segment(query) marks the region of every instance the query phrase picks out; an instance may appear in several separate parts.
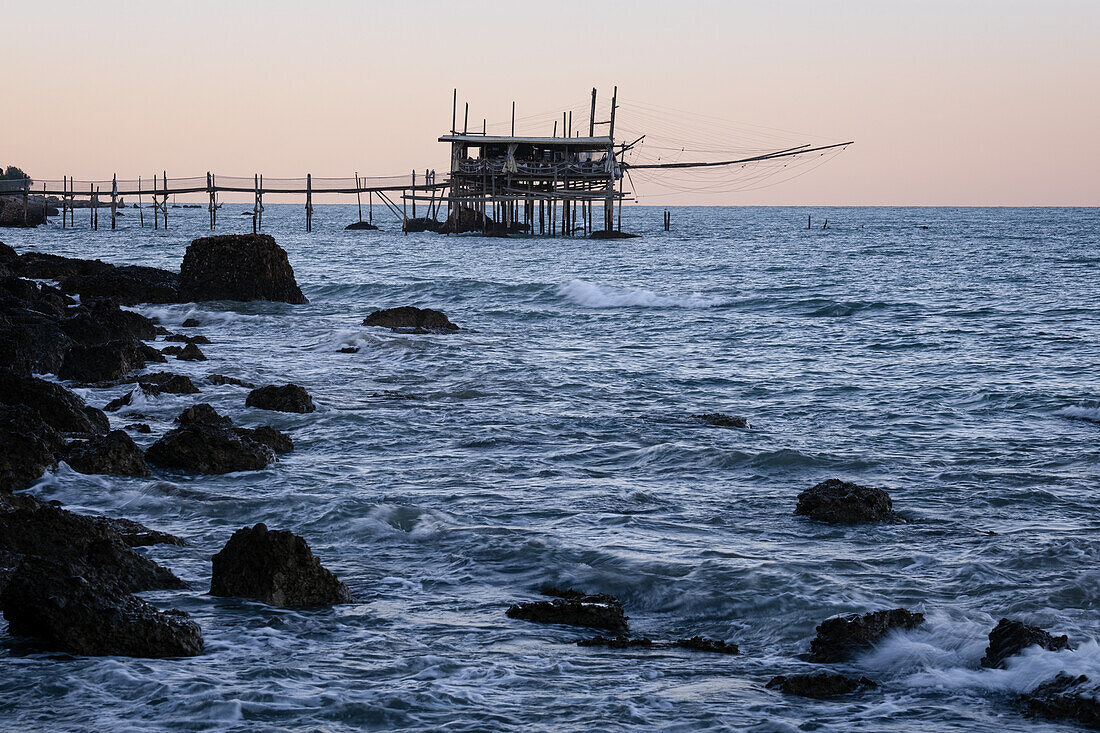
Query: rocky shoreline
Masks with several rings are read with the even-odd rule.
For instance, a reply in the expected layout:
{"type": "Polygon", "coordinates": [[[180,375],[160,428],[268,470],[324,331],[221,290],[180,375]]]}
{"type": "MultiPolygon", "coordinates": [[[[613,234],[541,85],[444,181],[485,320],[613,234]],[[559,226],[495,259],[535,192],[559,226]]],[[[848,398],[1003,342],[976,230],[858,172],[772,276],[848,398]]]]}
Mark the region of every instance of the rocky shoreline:
{"type": "MultiPolygon", "coordinates": [[[[148,425],[136,422],[112,431],[108,415],[143,394],[202,394],[194,379],[166,370],[139,374],[152,364],[205,359],[202,347],[218,348],[204,337],[172,332],[124,305],[212,300],[306,302],[284,251],[267,235],[198,238],[189,247],[178,272],[15,251],[0,243],[0,479],[0,603],[10,634],[29,638],[42,648],[80,655],[184,657],[203,653],[202,629],[182,611],[159,609],[134,594],[148,590],[184,588],[182,580],[135,549],[154,544],[183,544],[181,539],[126,519],[79,515],[21,492],[62,461],[78,472],[143,477],[158,471],[216,474],[263,469],[294,448],[293,438],[270,426],[242,428],[199,398],[177,416],[175,425],[143,451],[125,431],[152,432],[148,425]],[[53,375],[58,380],[94,386],[134,385],[128,393],[98,409],[62,385],[37,375],[53,375]]],[[[298,608],[354,602],[350,589],[323,566],[302,537],[262,525],[238,529],[212,559],[211,595],[250,598],[275,606],[298,608]]],[[[735,642],[698,636],[662,640],[630,635],[629,619],[620,600],[605,593],[543,587],[540,598],[514,603],[501,613],[514,621],[582,627],[606,633],[576,639],[577,646],[610,652],[672,650],[732,655],[747,653],[735,642]]],[[[923,614],[899,607],[824,619],[801,657],[810,665],[836,665],[924,623],[923,614]]],[[[796,495],[791,512],[811,521],[844,525],[909,523],[884,490],[830,478],[796,495]]],[[[1094,682],[1064,674],[1045,681],[1015,703],[1029,714],[1072,719],[1096,727],[1099,714],[1094,682]]],[[[882,683],[830,669],[808,672],[785,670],[760,685],[778,692],[820,699],[874,692],[882,683]]],[[[1071,648],[1069,640],[1017,620],[1003,619],[991,632],[982,667],[1003,668],[1008,659],[1035,645],[1053,652],[1071,648]]],[[[242,406],[308,415],[317,409],[309,393],[296,384],[254,386],[214,373],[206,378],[212,384],[234,383],[249,392],[242,406]]],[[[462,330],[439,311],[400,306],[371,313],[362,324],[408,334],[453,334],[462,330]]],[[[690,416],[705,426],[751,430],[746,419],[715,413],[690,416]]]]}

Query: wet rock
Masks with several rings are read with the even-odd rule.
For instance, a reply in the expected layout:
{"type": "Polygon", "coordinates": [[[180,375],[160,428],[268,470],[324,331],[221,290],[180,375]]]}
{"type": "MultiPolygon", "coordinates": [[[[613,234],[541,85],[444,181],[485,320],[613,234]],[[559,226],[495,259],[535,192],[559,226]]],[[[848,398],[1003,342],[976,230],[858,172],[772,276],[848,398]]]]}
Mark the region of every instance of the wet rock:
{"type": "Polygon", "coordinates": [[[126,433],[121,430],[116,430],[87,441],[70,444],[65,455],[64,459],[73,470],[86,474],[103,474],[127,476],[149,476],[150,473],[145,463],[142,451],[126,433]]]}
{"type": "Polygon", "coordinates": [[[181,277],[173,272],[145,266],[109,266],[94,272],[70,275],[59,280],[63,292],[79,294],[83,297],[110,297],[126,305],[142,303],[171,303],[180,301],[179,285],[181,277]]]}
{"type": "Polygon", "coordinates": [[[201,403],[185,409],[176,419],[182,425],[202,425],[219,428],[228,429],[238,436],[247,441],[252,441],[265,446],[277,453],[284,453],[293,450],[293,443],[290,437],[270,426],[263,426],[254,429],[233,427],[231,418],[219,414],[210,404],[201,403]]]}
{"type": "Polygon", "coordinates": [[[635,638],[631,638],[625,635],[618,635],[614,637],[608,637],[600,635],[593,637],[576,641],[577,646],[586,647],[606,647],[612,649],[639,648],[649,648],[653,647],[653,641],[645,637],[635,638]]]}
{"type": "Polygon", "coordinates": [[[58,453],[63,450],[64,442],[60,435],[44,422],[38,413],[24,405],[12,405],[0,404],[0,445],[4,446],[0,452],[0,492],[10,492],[28,487],[43,474],[46,469],[56,465],[58,453]]]}
{"type": "Polygon", "coordinates": [[[85,382],[101,382],[119,379],[129,372],[143,367],[147,361],[164,361],[164,357],[154,349],[132,340],[118,340],[92,345],[76,344],[68,351],[60,368],[57,373],[61,379],[85,382]]]}
{"type": "Polygon", "coordinates": [[[119,397],[113,399],[106,404],[103,409],[106,412],[114,412],[125,406],[131,405],[135,394],[136,389],[131,391],[119,397]]]}
{"type": "Polygon", "coordinates": [[[188,376],[167,372],[156,372],[137,376],[138,384],[148,392],[152,394],[166,393],[173,394],[196,394],[200,391],[188,376]]]}
{"type": "Polygon", "coordinates": [[[109,429],[109,421],[101,411],[86,406],[82,399],[59,384],[36,378],[17,374],[7,369],[0,368],[0,403],[11,405],[25,405],[33,409],[44,422],[58,432],[83,435],[103,434],[109,429]]]}
{"type": "Polygon", "coordinates": [[[79,566],[38,558],[26,558],[13,573],[0,596],[0,600],[10,634],[37,638],[48,648],[80,655],[113,655],[158,658],[192,656],[202,653],[203,643],[200,628],[181,611],[162,612],[108,581],[88,579],[79,566]]]}
{"type": "Polygon", "coordinates": [[[358,221],[346,226],[344,230],[349,230],[353,231],[358,230],[377,230],[378,227],[368,222],[358,221]]]}
{"type": "Polygon", "coordinates": [[[58,318],[64,317],[66,307],[76,304],[74,300],[57,289],[43,283],[13,276],[2,276],[0,280],[0,310],[12,307],[20,307],[58,318]]]}
{"type": "Polygon", "coordinates": [[[636,238],[640,235],[614,230],[600,230],[592,232],[589,236],[590,239],[601,240],[624,239],[636,238]]]}
{"type": "Polygon", "coordinates": [[[176,356],[177,360],[196,361],[206,360],[206,357],[200,349],[193,343],[188,343],[176,356]]]}
{"type": "Polygon", "coordinates": [[[287,384],[282,386],[268,385],[251,391],[246,399],[246,406],[268,410],[295,413],[312,413],[316,409],[308,392],[301,386],[294,384],[287,384]]]}
{"type": "Polygon", "coordinates": [[[276,453],[284,453],[291,452],[294,447],[293,442],[290,436],[270,426],[261,426],[253,429],[245,428],[234,428],[235,432],[239,435],[266,446],[276,453]]]}
{"type": "Polygon", "coordinates": [[[609,630],[618,634],[626,634],[628,630],[628,618],[624,615],[621,603],[614,597],[606,594],[586,595],[571,589],[564,591],[553,589],[544,589],[543,594],[559,596],[550,601],[542,601],[514,604],[507,609],[506,615],[510,618],[538,623],[561,624],[609,630]]]}
{"type": "Polygon", "coordinates": [[[213,557],[213,570],[210,595],[252,598],[280,607],[308,607],[348,603],[352,600],[348,587],[320,564],[320,559],[313,555],[304,539],[288,531],[268,530],[264,524],[258,524],[251,528],[243,528],[234,533],[223,549],[213,557]]]}
{"type": "Polygon", "coordinates": [[[125,425],[125,429],[144,434],[149,434],[152,432],[150,426],[146,423],[132,423],[125,425]]]}
{"type": "Polygon", "coordinates": [[[338,353],[347,353],[351,354],[358,353],[360,347],[354,346],[346,346],[338,349],[338,353]]]}
{"type": "Polygon", "coordinates": [[[152,321],[138,313],[121,309],[116,301],[111,299],[89,299],[71,312],[61,323],[63,330],[75,342],[88,345],[102,343],[114,340],[153,340],[156,336],[156,328],[152,321]]]}
{"type": "Polygon", "coordinates": [[[161,349],[160,352],[166,356],[177,356],[182,352],[184,347],[176,345],[171,345],[161,349]]]}
{"type": "Polygon", "coordinates": [[[674,642],[671,646],[697,651],[734,655],[739,653],[739,647],[735,643],[698,636],[693,636],[695,637],[679,639],[674,642]]]}
{"type": "Polygon", "coordinates": [[[59,280],[74,276],[93,274],[110,269],[114,266],[99,260],[87,260],[64,257],[47,253],[28,252],[19,256],[18,262],[12,267],[14,273],[27,278],[59,280]]]}
{"type": "Polygon", "coordinates": [[[1030,692],[1021,696],[1020,700],[1029,714],[1035,715],[1055,720],[1067,720],[1074,721],[1088,728],[1100,730],[1100,687],[1084,675],[1074,676],[1061,671],[1054,679],[1040,685],[1030,692]]]}
{"type": "Polygon", "coordinates": [[[164,341],[171,342],[177,342],[191,344],[200,344],[205,345],[211,343],[209,339],[202,335],[193,335],[195,336],[175,333],[167,335],[164,341]]]}
{"type": "Polygon", "coordinates": [[[165,544],[184,547],[185,543],[180,537],[164,532],[153,530],[133,520],[125,518],[116,518],[101,516],[91,516],[87,517],[108,532],[116,534],[130,547],[149,546],[160,544],[165,544]]]}
{"type": "Polygon", "coordinates": [[[877,611],[861,615],[855,614],[833,617],[826,620],[817,627],[817,637],[811,641],[809,659],[815,662],[836,662],[843,661],[855,653],[871,647],[894,629],[908,630],[924,622],[923,614],[911,612],[905,609],[899,609],[877,611]]]}
{"type": "Polygon", "coordinates": [[[221,474],[238,471],[263,469],[274,460],[274,454],[268,447],[241,435],[228,428],[196,424],[191,424],[169,431],[146,450],[146,461],[157,466],[206,474],[221,474]]]}
{"type": "Polygon", "coordinates": [[[245,301],[266,300],[300,304],[308,303],[295,280],[293,270],[285,252],[270,235],[259,234],[218,236],[196,239],[188,247],[181,266],[180,293],[185,300],[196,301],[221,300],[245,301]]]}
{"type": "Polygon", "coordinates": [[[416,218],[406,218],[403,222],[403,231],[408,233],[431,232],[438,232],[444,223],[429,217],[418,217],[416,218]]]}
{"type": "Polygon", "coordinates": [[[877,683],[865,677],[855,678],[835,673],[819,672],[814,674],[780,675],[773,678],[765,685],[769,689],[777,689],[786,693],[806,697],[821,699],[878,687],[877,683]]]}
{"type": "Polygon", "coordinates": [[[442,312],[431,309],[422,309],[411,306],[400,307],[374,311],[363,321],[363,325],[389,328],[397,332],[418,333],[450,333],[461,329],[447,318],[442,312]]]}
{"type": "Polygon", "coordinates": [[[439,233],[482,233],[493,236],[506,236],[508,232],[517,233],[526,231],[531,227],[515,221],[508,228],[502,223],[496,222],[493,218],[485,215],[468,207],[458,207],[452,211],[447,220],[433,230],[439,233]]]}
{"type": "Polygon", "coordinates": [[[220,415],[209,403],[200,403],[184,409],[175,420],[183,426],[200,425],[219,428],[227,428],[233,425],[231,418],[220,415]]]}
{"type": "Polygon", "coordinates": [[[746,428],[751,427],[744,418],[728,415],[721,413],[703,413],[701,414],[693,414],[692,417],[710,426],[732,428],[746,428]]]}
{"type": "Polygon", "coordinates": [[[798,494],[795,514],[830,523],[853,524],[881,521],[894,522],[905,520],[893,510],[891,498],[885,491],[835,479],[830,479],[798,494]]]}
{"type": "Polygon", "coordinates": [[[224,385],[228,384],[243,387],[250,389],[255,388],[255,385],[249,382],[234,377],[218,374],[212,374],[207,377],[207,382],[216,385],[224,385]]]}
{"type": "Polygon", "coordinates": [[[201,324],[199,320],[194,318],[186,318],[181,325],[181,327],[186,328],[191,328],[200,326],[201,324]]]}
{"type": "Polygon", "coordinates": [[[981,661],[981,666],[989,668],[1004,668],[1006,659],[1019,653],[1028,647],[1037,645],[1049,651],[1058,651],[1070,648],[1067,635],[1054,636],[1039,627],[1006,618],[1002,618],[997,625],[989,634],[989,642],[985,655],[981,661]]]}
{"type": "Polygon", "coordinates": [[[0,367],[5,367],[22,374],[45,373],[56,373],[61,366],[65,356],[71,347],[72,341],[61,327],[58,317],[26,306],[20,301],[10,301],[0,305],[0,367]]]}

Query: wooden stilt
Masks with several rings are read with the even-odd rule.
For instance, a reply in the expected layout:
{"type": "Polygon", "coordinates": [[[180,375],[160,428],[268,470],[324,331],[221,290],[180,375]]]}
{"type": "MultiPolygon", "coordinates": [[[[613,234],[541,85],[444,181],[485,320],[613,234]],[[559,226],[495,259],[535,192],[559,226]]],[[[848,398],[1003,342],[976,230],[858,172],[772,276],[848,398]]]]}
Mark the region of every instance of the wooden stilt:
{"type": "Polygon", "coordinates": [[[260,187],[258,174],[254,174],[254,196],[253,221],[253,234],[258,233],[260,197],[260,187]]]}
{"type": "MultiPolygon", "coordinates": [[[[358,208],[358,219],[361,224],[362,222],[362,214],[361,197],[360,180],[357,172],[355,173],[357,202],[358,208]]],[[[452,130],[453,132],[454,119],[452,119],[452,130]]]]}
{"type": "Polygon", "coordinates": [[[312,202],[312,193],[311,174],[307,173],[306,200],[306,229],[307,233],[312,231],[312,215],[313,211],[312,202]]]}
{"type": "Polygon", "coordinates": [[[111,203],[111,226],[112,230],[116,230],[117,224],[116,220],[117,214],[117,174],[113,174],[112,182],[111,203]]]}
{"type": "Polygon", "coordinates": [[[162,210],[164,229],[168,231],[168,186],[166,174],[166,171],[162,171],[162,187],[163,195],[162,210]]]}
{"type": "Polygon", "coordinates": [[[142,191],[142,180],[139,175],[138,182],[138,199],[139,219],[140,227],[144,229],[143,206],[141,195],[142,191]]]}

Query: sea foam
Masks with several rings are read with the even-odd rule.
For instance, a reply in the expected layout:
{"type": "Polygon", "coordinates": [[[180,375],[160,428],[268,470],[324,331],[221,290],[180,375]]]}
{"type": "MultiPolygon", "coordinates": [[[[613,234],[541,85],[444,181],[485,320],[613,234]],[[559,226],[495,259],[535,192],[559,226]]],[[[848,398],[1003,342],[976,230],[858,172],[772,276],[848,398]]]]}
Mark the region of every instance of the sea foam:
{"type": "Polygon", "coordinates": [[[649,290],[638,288],[617,288],[601,285],[578,279],[574,279],[558,287],[558,294],[578,305],[597,308],[632,307],[668,308],[706,308],[721,305],[720,301],[703,297],[697,294],[661,295],[649,290]]]}

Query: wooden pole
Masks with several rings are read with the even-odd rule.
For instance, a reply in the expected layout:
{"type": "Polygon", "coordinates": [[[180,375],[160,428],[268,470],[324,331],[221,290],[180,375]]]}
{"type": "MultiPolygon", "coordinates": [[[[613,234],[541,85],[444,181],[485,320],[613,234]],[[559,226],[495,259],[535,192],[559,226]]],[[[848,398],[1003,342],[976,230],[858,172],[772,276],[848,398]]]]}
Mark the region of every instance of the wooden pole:
{"type": "Polygon", "coordinates": [[[468,127],[468,120],[469,104],[468,101],[465,105],[464,123],[463,130],[463,134],[466,135],[468,127]]]}
{"type": "Polygon", "coordinates": [[[312,232],[312,214],[313,210],[312,203],[312,197],[311,174],[307,173],[306,202],[306,232],[312,232]]]}
{"type": "MultiPolygon", "coordinates": [[[[360,188],[360,180],[357,172],[355,172],[357,201],[359,222],[362,223],[361,191],[360,188]]],[[[454,119],[452,119],[452,134],[453,132],[454,119]]]]}
{"type": "Polygon", "coordinates": [[[166,171],[162,171],[163,211],[163,218],[164,228],[167,232],[168,228],[168,187],[166,173],[166,171]]]}
{"type": "Polygon", "coordinates": [[[597,89],[593,87],[591,95],[590,125],[589,132],[589,137],[593,137],[594,135],[595,114],[597,97],[597,89]]]}
{"type": "Polygon", "coordinates": [[[140,227],[144,229],[143,208],[141,195],[142,191],[142,180],[139,175],[138,184],[138,197],[139,219],[140,227]]]}
{"type": "Polygon", "coordinates": [[[416,173],[415,168],[412,172],[411,181],[412,189],[412,218],[416,220],[416,173]]]}
{"type": "Polygon", "coordinates": [[[154,229],[159,229],[159,211],[157,201],[157,178],[154,173],[154,182],[152,194],[152,200],[154,208],[154,229]]]}
{"type": "Polygon", "coordinates": [[[369,191],[369,216],[368,223],[373,224],[373,191],[369,191]]]}
{"type": "Polygon", "coordinates": [[[515,102],[513,99],[512,103],[511,124],[511,136],[514,137],[515,135],[515,102]]]}
{"type": "Polygon", "coordinates": [[[457,87],[453,91],[452,118],[451,134],[454,135],[456,132],[456,122],[457,100],[457,87]]]}
{"type": "Polygon", "coordinates": [[[259,174],[254,174],[254,198],[253,221],[253,234],[257,233],[258,229],[260,194],[259,174]]]}
{"type": "Polygon", "coordinates": [[[23,224],[25,228],[28,224],[29,204],[30,179],[25,176],[23,184],[23,224]]]}
{"type": "Polygon", "coordinates": [[[262,222],[264,210],[262,199],[264,191],[263,184],[263,174],[259,174],[258,203],[258,230],[262,231],[262,222]]]}
{"type": "Polygon", "coordinates": [[[116,230],[117,202],[117,174],[113,174],[112,182],[111,203],[111,226],[112,230],[116,230]]]}
{"type": "Polygon", "coordinates": [[[48,224],[48,203],[46,191],[46,185],[43,181],[43,215],[44,223],[48,224]]]}

